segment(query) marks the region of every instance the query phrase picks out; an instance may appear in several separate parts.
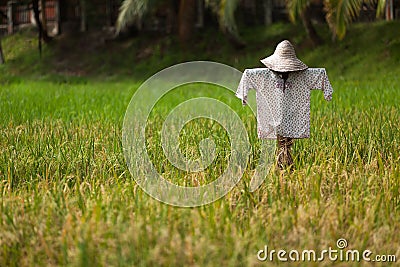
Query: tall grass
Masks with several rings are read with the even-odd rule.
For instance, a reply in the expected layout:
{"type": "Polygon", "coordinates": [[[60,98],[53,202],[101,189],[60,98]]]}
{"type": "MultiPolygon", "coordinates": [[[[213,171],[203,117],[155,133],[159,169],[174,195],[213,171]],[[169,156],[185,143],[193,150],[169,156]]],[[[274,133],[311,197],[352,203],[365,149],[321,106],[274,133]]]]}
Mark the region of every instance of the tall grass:
{"type": "MultiPolygon", "coordinates": [[[[70,83],[62,81],[56,76],[46,81],[28,79],[3,82],[0,91],[0,266],[259,266],[281,266],[287,263],[257,261],[257,252],[266,245],[271,249],[319,249],[336,248],[336,239],[347,238],[349,249],[370,250],[375,254],[395,254],[400,258],[400,154],[400,112],[398,102],[400,81],[394,74],[398,69],[390,69],[388,76],[357,78],[358,68],[366,70],[370,66],[358,66],[340,76],[341,69],[332,67],[330,77],[335,90],[332,102],[325,102],[320,91],[313,92],[311,100],[311,138],[294,142],[295,166],[294,173],[271,173],[257,191],[250,193],[248,188],[253,169],[259,157],[254,118],[248,108],[243,108],[233,95],[204,86],[198,91],[174,91],[160,102],[150,117],[146,132],[148,139],[147,148],[155,165],[171,173],[177,183],[207,183],[220,173],[226,163],[228,138],[221,126],[208,120],[196,120],[185,126],[181,139],[181,147],[189,156],[198,157],[198,141],[210,134],[204,127],[210,128],[216,141],[219,158],[202,174],[191,176],[172,169],[162,153],[158,133],[169,110],[183,99],[204,94],[214,96],[232,106],[242,118],[249,133],[253,151],[243,178],[237,186],[223,198],[211,204],[197,208],[176,208],[161,203],[151,198],[138,187],[126,166],[121,147],[121,131],[124,112],[138,83],[126,80],[118,83],[103,81],[99,82],[80,80],[70,83]]],[[[296,266],[331,266],[339,263],[326,260],[322,262],[297,262],[296,266]]],[[[340,263],[344,266],[371,266],[367,262],[340,263]]],[[[304,55],[312,61],[315,53],[311,51],[304,55]]],[[[325,45],[319,52],[323,54],[328,49],[325,45]]]]}
{"type": "MultiPolygon", "coordinates": [[[[378,81],[354,88],[343,82],[334,82],[335,92],[333,103],[323,102],[321,92],[312,92],[312,139],[296,141],[294,150],[296,165],[296,171],[283,175],[271,174],[258,191],[249,194],[248,187],[251,168],[247,170],[241,183],[224,198],[210,205],[194,209],[174,208],[158,202],[145,194],[135,183],[127,170],[121,148],[121,126],[123,113],[132,92],[131,84],[97,84],[58,86],[45,82],[11,85],[1,91],[1,143],[0,173],[2,177],[1,190],[1,265],[78,265],[82,266],[105,265],[235,265],[257,265],[256,252],[266,244],[271,247],[293,249],[321,249],[334,246],[339,237],[346,238],[353,249],[369,249],[376,253],[397,254],[399,222],[399,112],[396,99],[398,92],[378,81]]],[[[206,121],[188,125],[181,142],[189,149],[196,149],[197,141],[202,138],[200,130],[206,121]]],[[[159,142],[148,142],[149,151],[156,165],[163,161],[159,142]]],[[[162,125],[164,113],[152,118],[151,124],[156,128],[162,125]]],[[[238,109],[245,122],[249,117],[246,109],[238,109]]],[[[255,122],[250,117],[250,133],[254,136],[255,122]]],[[[235,96],[227,96],[227,102],[237,103],[235,96]]],[[[211,166],[217,171],[224,160],[211,166]]],[[[178,180],[187,178],[184,174],[177,172],[178,180]]],[[[226,149],[223,143],[217,143],[220,150],[226,149]]],[[[258,142],[253,137],[253,146],[258,142]]]]}

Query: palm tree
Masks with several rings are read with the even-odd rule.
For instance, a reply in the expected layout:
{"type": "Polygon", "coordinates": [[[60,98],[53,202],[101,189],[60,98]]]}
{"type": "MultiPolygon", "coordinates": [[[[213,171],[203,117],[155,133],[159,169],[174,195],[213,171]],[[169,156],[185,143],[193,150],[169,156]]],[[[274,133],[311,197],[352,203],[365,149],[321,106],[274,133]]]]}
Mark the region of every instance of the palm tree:
{"type": "MultiPolygon", "coordinates": [[[[364,5],[374,5],[378,2],[377,17],[381,15],[386,4],[386,0],[324,0],[324,9],[326,12],[326,20],[332,32],[332,38],[336,40],[336,36],[340,40],[344,38],[348,25],[352,22],[359,16],[363,4],[364,5]]],[[[318,43],[318,36],[310,20],[309,11],[312,0],[288,0],[287,5],[290,17],[293,22],[297,20],[298,17],[301,17],[306,28],[306,30],[310,38],[314,43],[318,43]]]]}
{"type": "MultiPolygon", "coordinates": [[[[238,0],[205,0],[205,4],[217,15],[221,31],[223,32],[234,45],[240,47],[244,45],[239,36],[234,16],[234,13],[238,4],[238,0]]],[[[121,6],[117,22],[117,34],[126,28],[129,24],[136,24],[140,28],[144,17],[150,8],[154,8],[161,1],[153,0],[124,0],[121,6]]],[[[179,38],[182,43],[186,43],[191,37],[194,28],[196,11],[196,0],[179,0],[179,10],[177,15],[178,19],[178,30],[179,38]]]]}

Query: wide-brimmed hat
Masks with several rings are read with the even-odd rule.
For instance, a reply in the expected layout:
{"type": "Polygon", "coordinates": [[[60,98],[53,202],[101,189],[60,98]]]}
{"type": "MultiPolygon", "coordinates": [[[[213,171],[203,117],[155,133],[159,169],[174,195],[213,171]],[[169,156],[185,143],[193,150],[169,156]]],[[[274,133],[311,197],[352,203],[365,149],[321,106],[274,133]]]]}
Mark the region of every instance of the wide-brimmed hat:
{"type": "Polygon", "coordinates": [[[296,54],[293,46],[288,40],[284,40],[278,44],[275,50],[274,54],[268,57],[261,60],[262,63],[268,68],[278,72],[283,72],[306,70],[309,67],[296,57],[296,54]]]}

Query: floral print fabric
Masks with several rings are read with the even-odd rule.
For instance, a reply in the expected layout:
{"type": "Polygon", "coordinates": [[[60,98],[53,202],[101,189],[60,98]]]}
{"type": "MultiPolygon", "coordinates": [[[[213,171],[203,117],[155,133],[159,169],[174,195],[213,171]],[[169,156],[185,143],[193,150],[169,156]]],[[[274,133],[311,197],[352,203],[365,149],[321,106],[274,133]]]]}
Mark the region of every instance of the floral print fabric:
{"type": "Polygon", "coordinates": [[[253,69],[246,69],[243,74],[235,96],[242,100],[243,105],[246,105],[248,92],[251,88],[256,91],[258,137],[264,139],[276,139],[278,135],[285,137],[296,138],[308,138],[310,135],[310,98],[311,90],[315,89],[322,90],[327,101],[331,101],[333,90],[324,68],[309,68],[305,70],[289,73],[288,79],[284,81],[281,76],[267,68],[257,68],[253,69]]]}

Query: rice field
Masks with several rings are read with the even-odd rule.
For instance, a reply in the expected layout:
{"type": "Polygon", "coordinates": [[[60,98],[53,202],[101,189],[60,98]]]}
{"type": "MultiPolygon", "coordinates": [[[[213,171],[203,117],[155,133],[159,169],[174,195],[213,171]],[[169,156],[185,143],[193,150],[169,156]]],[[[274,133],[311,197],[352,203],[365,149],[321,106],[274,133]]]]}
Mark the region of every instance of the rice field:
{"type": "MultiPolygon", "coordinates": [[[[369,249],[375,254],[399,255],[400,231],[399,167],[400,125],[398,80],[361,83],[334,81],[334,99],[329,103],[324,101],[321,92],[312,92],[311,138],[295,141],[294,152],[296,165],[293,173],[271,173],[257,191],[250,193],[248,189],[249,178],[258,158],[255,117],[231,94],[203,85],[195,95],[212,95],[234,107],[246,125],[253,149],[243,178],[236,187],[223,198],[211,204],[197,208],[178,208],[161,203],[150,197],[140,189],[128,171],[122,151],[121,138],[122,121],[126,107],[138,84],[120,83],[59,84],[51,82],[12,83],[2,87],[0,94],[1,104],[0,167],[1,183],[0,258],[1,266],[52,266],[56,265],[75,266],[267,266],[284,265],[277,260],[261,262],[257,258],[257,252],[266,246],[277,249],[320,250],[330,247],[335,248],[338,238],[346,238],[349,249],[369,249]]],[[[164,118],[176,103],[195,96],[183,88],[166,96],[168,101],[161,101],[150,118],[146,131],[149,154],[156,166],[166,164],[156,129],[161,128],[164,118]]],[[[213,136],[221,138],[216,142],[219,155],[226,150],[227,142],[223,129],[206,118],[186,125],[181,140],[185,149],[196,156],[198,140],[204,139],[205,129],[211,129],[213,136]]],[[[207,170],[210,180],[219,174],[227,159],[219,158],[207,170]]],[[[326,260],[321,262],[296,262],[300,266],[330,266],[337,262],[326,260]]],[[[189,178],[185,173],[175,172],[173,176],[179,181],[189,178]]],[[[355,266],[372,264],[363,261],[343,264],[355,266]]],[[[173,172],[173,166],[166,166],[165,173],[173,172]]]]}
{"type": "MultiPolygon", "coordinates": [[[[207,84],[184,86],[169,93],[158,102],[151,114],[146,126],[146,148],[156,170],[176,184],[192,186],[204,185],[216,179],[225,170],[230,154],[230,139],[222,126],[207,118],[196,119],[185,125],[179,136],[181,150],[189,159],[200,157],[199,142],[207,137],[213,137],[217,157],[208,168],[198,173],[189,173],[176,169],[165,156],[161,143],[161,129],[170,111],[187,99],[203,96],[215,98],[227,104],[238,114],[249,136],[251,151],[242,179],[226,196],[210,204],[195,208],[180,208],[164,204],[147,195],[138,185],[128,169],[122,148],[122,131],[124,116],[130,100],[141,83],[134,79],[64,79],[52,74],[42,79],[29,78],[0,78],[0,266],[400,266],[400,137],[399,78],[395,52],[400,43],[397,36],[397,41],[377,43],[371,54],[370,61],[362,61],[364,57],[345,47],[353,41],[327,46],[301,54],[308,63],[326,67],[334,90],[333,101],[325,102],[321,91],[313,91],[311,97],[311,139],[295,140],[293,151],[296,169],[292,172],[270,172],[258,190],[250,193],[249,186],[251,177],[260,158],[260,143],[256,136],[256,120],[250,109],[242,105],[232,92],[207,84]],[[303,252],[311,249],[318,252],[331,249],[344,253],[351,250],[366,251],[370,260],[386,259],[383,263],[363,260],[351,261],[328,257],[307,261],[291,259],[297,254],[286,254],[287,263],[278,258],[278,250],[303,252]],[[392,54],[378,64],[367,64],[389,47],[392,54]],[[333,51],[345,51],[338,58],[326,56],[333,51]],[[348,246],[341,247],[344,238],[348,246]]],[[[360,35],[354,42],[369,43],[364,35],[360,35]]],[[[254,58],[253,54],[244,56],[241,65],[254,58]]],[[[383,26],[378,24],[374,32],[378,37],[383,26]]]]}

